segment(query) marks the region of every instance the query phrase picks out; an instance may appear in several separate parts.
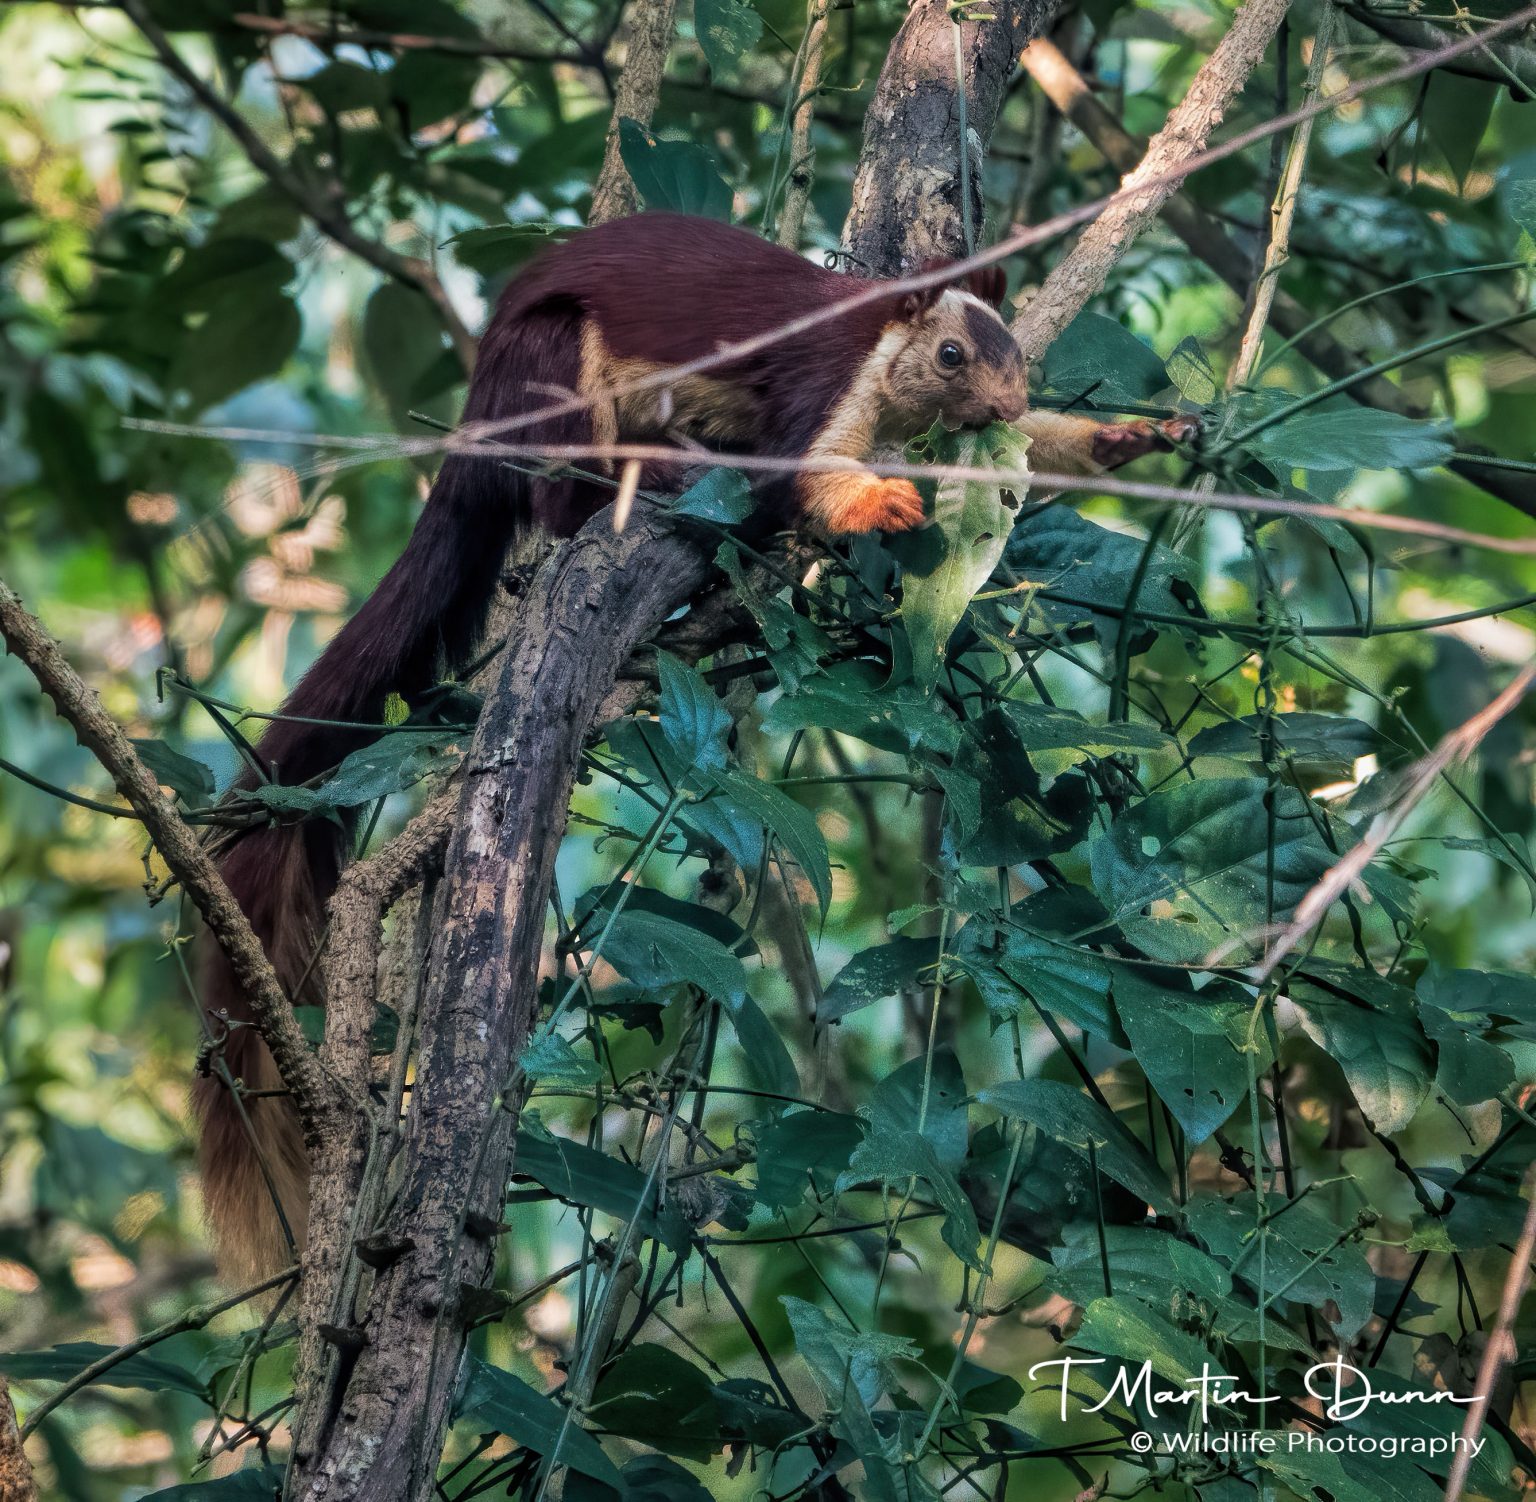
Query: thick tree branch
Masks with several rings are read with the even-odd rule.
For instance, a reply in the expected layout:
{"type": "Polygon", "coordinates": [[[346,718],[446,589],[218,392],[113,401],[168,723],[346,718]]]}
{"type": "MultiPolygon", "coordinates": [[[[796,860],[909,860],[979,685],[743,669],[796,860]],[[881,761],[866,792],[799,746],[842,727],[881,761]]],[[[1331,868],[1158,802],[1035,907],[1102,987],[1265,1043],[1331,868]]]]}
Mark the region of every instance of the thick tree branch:
{"type": "Polygon", "coordinates": [[[315,1141],[327,1114],[339,1100],[304,1036],[290,1004],[260,944],[208,852],[138,756],[128,737],[65,658],[62,650],[11,589],[0,580],[0,635],[9,651],[27,667],[83,745],[105,769],[142,824],[159,855],[203,917],[212,936],[230,962],[284,1082],[292,1094],[308,1140],[315,1141]]]}
{"type": "MultiPolygon", "coordinates": [[[[1516,98],[1528,100],[1536,93],[1536,48],[1518,40],[1498,39],[1437,65],[1441,70],[1467,77],[1509,85],[1516,98]]],[[[1415,51],[1435,52],[1444,45],[1448,29],[1400,10],[1389,14],[1357,0],[1346,0],[1342,7],[1346,14],[1396,46],[1415,51]]]]}
{"type": "Polygon", "coordinates": [[[960,67],[956,62],[955,27],[944,0],[915,0],[888,54],[868,114],[844,240],[858,272],[889,277],[913,270],[928,259],[965,253],[968,217],[980,242],[983,218],[982,164],[1020,47],[1045,30],[1059,0],[1003,0],[988,8],[994,19],[960,22],[960,67]],[[962,88],[969,145],[970,206],[963,206],[960,148],[962,88]]]}
{"type": "Polygon", "coordinates": [[[255,168],[304,213],[327,237],[392,279],[417,290],[434,305],[465,373],[472,369],[477,342],[455,310],[440,279],[427,261],[398,253],[358,232],[347,218],[342,203],[322,195],[276,155],[236,109],[183,60],[142,0],[122,0],[123,8],[159,58],[162,66],[182,83],[203,108],[215,117],[235,140],[255,168]]]}
{"type": "Polygon", "coordinates": [[[0,1498],[7,1502],[35,1502],[37,1495],[32,1469],[24,1450],[8,1388],[3,1375],[0,1375],[0,1498]]]}
{"type": "Polygon", "coordinates": [[[604,511],[546,561],[520,601],[496,688],[488,700],[465,766],[458,820],[447,857],[440,917],[422,1006],[416,1084],[394,1195],[382,1225],[368,1228],[396,1259],[379,1270],[358,1326],[359,1345],[339,1393],[308,1393],[295,1451],[295,1498],[346,1496],[364,1502],[429,1497],[469,1316],[461,1301],[464,1292],[487,1282],[511,1150],[513,1069],[536,1012],[535,988],[550,878],[581,753],[595,717],[633,649],[704,584],[712,548],[678,531],[665,515],[643,505],[620,535],[604,511]]]}
{"type": "Polygon", "coordinates": [[[594,188],[588,223],[597,224],[633,213],[639,208],[638,195],[621,158],[620,125],[626,118],[648,127],[656,110],[675,27],[676,0],[634,0],[629,17],[629,31],[624,68],[615,91],[614,105],[605,145],[604,159],[594,188]]]}
{"type": "Polygon", "coordinates": [[[1246,0],[1226,34],[1197,73],[1185,95],[1152,142],[1138,167],[1124,180],[1121,195],[1089,225],[1071,251],[1058,263],[1013,327],[1027,364],[1034,364],[1104,284],[1111,269],[1179,187],[1182,167],[1197,158],[1270,44],[1289,7],[1289,0],[1246,0]]]}

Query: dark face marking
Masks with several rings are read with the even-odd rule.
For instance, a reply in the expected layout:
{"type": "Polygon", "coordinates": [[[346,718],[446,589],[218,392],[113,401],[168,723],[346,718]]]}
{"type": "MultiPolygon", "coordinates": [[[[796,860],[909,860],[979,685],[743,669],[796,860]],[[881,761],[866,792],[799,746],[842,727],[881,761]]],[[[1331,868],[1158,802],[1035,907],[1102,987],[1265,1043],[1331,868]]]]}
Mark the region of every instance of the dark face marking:
{"type": "Polygon", "coordinates": [[[1022,369],[1022,356],[1014,339],[999,317],[985,309],[967,302],[964,306],[964,319],[966,331],[972,343],[976,363],[1001,370],[1022,369]]]}

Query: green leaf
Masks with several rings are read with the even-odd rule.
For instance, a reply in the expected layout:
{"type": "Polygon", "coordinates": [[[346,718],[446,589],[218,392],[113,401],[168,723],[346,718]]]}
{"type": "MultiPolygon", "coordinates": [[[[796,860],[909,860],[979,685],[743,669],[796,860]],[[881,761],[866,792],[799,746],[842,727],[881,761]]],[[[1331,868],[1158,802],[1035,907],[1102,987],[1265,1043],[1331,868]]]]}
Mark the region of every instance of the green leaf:
{"type": "Polygon", "coordinates": [[[791,1325],[797,1352],[804,1360],[829,1407],[836,1409],[851,1390],[869,1407],[898,1386],[893,1364],[900,1359],[915,1361],[921,1356],[918,1346],[908,1338],[876,1332],[855,1332],[831,1321],[820,1309],[799,1298],[785,1295],[780,1298],[791,1325]]]}
{"type": "Polygon", "coordinates": [[[456,1406],[456,1416],[463,1421],[504,1435],[533,1452],[622,1491],[621,1475],[597,1442],[565,1406],[512,1375],[469,1354],[469,1377],[456,1406]]]}
{"type": "Polygon", "coordinates": [[[1110,1004],[1112,968],[1102,957],[1063,939],[977,918],[968,923],[959,935],[952,956],[976,984],[995,1027],[1018,1017],[1027,1000],[1095,1035],[1125,1044],[1110,1004]]]}
{"type": "Polygon", "coordinates": [[[672,508],[676,514],[694,517],[726,526],[735,525],[745,520],[753,512],[754,500],[750,483],[745,475],[737,470],[718,467],[710,470],[677,498],[672,508]]]}
{"type": "Polygon", "coordinates": [[[846,1168],[853,1153],[863,1140],[863,1131],[856,1117],[833,1111],[798,1110],[770,1122],[758,1123],[752,1128],[756,1148],[757,1193],[763,1203],[777,1209],[792,1209],[804,1200],[807,1190],[814,1187],[818,1196],[831,1195],[837,1176],[846,1168]]]}
{"type": "MultiPolygon", "coordinates": [[[[1108,1225],[1103,1230],[1115,1298],[1133,1297],[1176,1319],[1188,1313],[1189,1301],[1215,1306],[1231,1293],[1231,1276],[1203,1250],[1168,1233],[1132,1226],[1108,1225]]],[[[1104,1293],[1103,1264],[1097,1226],[1083,1222],[1064,1229],[1064,1246],[1054,1254],[1047,1286],[1071,1301],[1085,1306],[1104,1293]]]]}
{"type": "MultiPolygon", "coordinates": [[[[1264,1228],[1266,1243],[1263,1267],[1267,1295],[1286,1288],[1285,1299],[1298,1305],[1320,1308],[1331,1299],[1340,1314],[1335,1327],[1342,1342],[1353,1338],[1373,1314],[1375,1276],[1361,1248],[1352,1239],[1340,1240],[1348,1228],[1336,1225],[1303,1201],[1274,1216],[1264,1228]]],[[[1241,1278],[1256,1289],[1261,1266],[1256,1247],[1249,1245],[1256,1233],[1252,1197],[1233,1202],[1198,1197],[1188,1206],[1190,1228],[1215,1257],[1233,1267],[1241,1259],[1241,1278]]]]}
{"type": "Polygon", "coordinates": [[[1099,1297],[1087,1305],[1081,1325],[1070,1341],[1073,1346],[1138,1367],[1146,1362],[1159,1377],[1181,1385],[1204,1376],[1223,1376],[1226,1370],[1203,1343],[1141,1305],[1117,1298],[1099,1297]]]}
{"type": "Polygon", "coordinates": [[[945,1167],[957,1171],[965,1164],[969,1144],[968,1093],[959,1060],[951,1048],[939,1046],[929,1056],[921,1053],[878,1081],[869,1100],[868,1121],[874,1131],[896,1132],[920,1129],[945,1167]]]}
{"type": "Polygon", "coordinates": [[[717,770],[711,772],[710,781],[728,801],[762,824],[772,833],[810,882],[818,898],[821,916],[825,918],[832,897],[832,877],[829,853],[814,814],[779,788],[742,772],[717,770]]]}
{"type": "Polygon", "coordinates": [[[1473,167],[1500,93],[1499,87],[1484,80],[1437,72],[1426,78],[1427,91],[1423,101],[1421,119],[1423,128],[1445,157],[1459,185],[1464,184],[1473,167]]]}
{"type": "Polygon", "coordinates": [[[823,728],[854,737],[882,749],[904,754],[919,748],[951,756],[959,746],[959,724],[944,702],[910,684],[883,687],[879,675],[864,663],[841,663],[777,698],[764,718],[764,729],[776,735],[807,728],[823,728]]]}
{"type": "Polygon", "coordinates": [[[568,1084],[579,1087],[592,1086],[601,1076],[601,1068],[596,1059],[579,1055],[565,1037],[558,1033],[541,1030],[532,1036],[521,1052],[518,1065],[529,1080],[535,1082],[568,1084]]]}
{"type": "Polygon", "coordinates": [[[452,770],[458,763],[456,748],[425,733],[399,732],[390,734],[346,756],[335,773],[315,791],[320,803],[340,808],[359,807],[410,788],[428,776],[452,770]]]}
{"type": "MultiPolygon", "coordinates": [[[[920,688],[930,688],[939,676],[951,635],[964,616],[976,591],[987,581],[1001,558],[1015,517],[1017,501],[1007,505],[1000,485],[986,480],[940,480],[930,529],[922,535],[922,544],[933,552],[920,563],[907,562],[903,572],[901,616],[911,646],[913,678],[920,688]]],[[[1013,428],[996,423],[983,431],[942,435],[937,444],[937,462],[969,468],[996,468],[1015,471],[1025,468],[1027,440],[1013,428]]]]}
{"type": "MultiPolygon", "coordinates": [[[[1175,992],[1140,979],[1126,966],[1116,972],[1114,995],[1116,1009],[1128,1035],[1137,1060],[1158,1095],[1180,1123],[1193,1146],[1206,1141],[1246,1099],[1250,1075],[1245,1049],[1252,1018],[1252,1001],[1237,987],[1214,984],[1197,994],[1175,992]]],[[[1262,1077],[1271,1059],[1267,1034],[1261,1026],[1255,1030],[1254,1077],[1262,1077]]]]}
{"type": "Polygon", "coordinates": [[[284,1484],[284,1470],[279,1467],[256,1465],[226,1476],[172,1486],[143,1496],[140,1502],[275,1502],[282,1495],[284,1484]]]}
{"type": "Polygon", "coordinates": [[[1418,1020],[1410,992],[1366,973],[1313,961],[1305,973],[1293,978],[1289,990],[1308,1035],[1341,1066],[1354,1098],[1371,1125],[1381,1134],[1394,1135],[1406,1128],[1429,1093],[1436,1070],[1436,1053],[1418,1020]]]}
{"type": "Polygon", "coordinates": [[[1217,949],[1240,954],[1255,947],[1266,923],[1288,919],[1298,902],[1338,859],[1318,832],[1319,813],[1290,785],[1271,789],[1266,779],[1208,779],[1195,780],[1151,795],[1117,817],[1109,829],[1094,839],[1089,850],[1095,890],[1128,937],[1152,957],[1174,963],[1202,963],[1217,949]],[[1273,880],[1273,910],[1269,911],[1266,895],[1273,880]]]}
{"type": "Polygon", "coordinates": [[[213,771],[204,764],[177,751],[165,742],[157,739],[132,739],[140,758],[162,786],[166,786],[192,806],[199,806],[214,793],[216,785],[213,771]]]}
{"type": "Polygon", "coordinates": [[[1206,616],[1193,586],[1197,571],[1191,561],[1161,544],[1153,546],[1144,567],[1147,543],[1079,516],[1072,508],[1052,503],[1022,518],[1015,526],[1004,553],[1004,562],[1020,577],[1045,585],[1053,596],[1084,602],[1071,605],[1058,597],[1038,602],[1050,620],[1094,622],[1102,641],[1112,648],[1122,626],[1119,616],[1094,615],[1091,605],[1102,605],[1119,613],[1126,606],[1134,580],[1141,578],[1134,598],[1139,609],[1177,618],[1206,616]]]}
{"type": "Polygon", "coordinates": [[[743,992],[725,999],[725,1006],[740,1043],[746,1068],[758,1087],[781,1096],[794,1097],[800,1094],[800,1082],[793,1058],[784,1040],[757,1002],[743,992]]]}
{"type": "Polygon", "coordinates": [[[718,1414],[712,1381],[700,1370],[671,1349],[656,1344],[642,1343],[629,1347],[604,1372],[595,1389],[587,1415],[601,1429],[669,1453],[704,1458],[721,1449],[718,1414]]]}
{"type": "Polygon", "coordinates": [[[471,270],[487,275],[509,272],[519,266],[533,254],[573,234],[572,228],[548,220],[483,226],[463,231],[449,238],[444,244],[452,247],[456,259],[471,270]]]}
{"type": "Polygon", "coordinates": [[[1219,388],[1210,361],[1194,336],[1186,336],[1175,347],[1168,359],[1166,369],[1168,378],[1186,400],[1198,406],[1208,406],[1216,400],[1219,388]]]}
{"type": "Polygon", "coordinates": [[[694,22],[697,39],[709,65],[711,75],[717,80],[731,75],[739,59],[756,45],[764,31],[762,18],[752,6],[743,0],[694,0],[694,22]]]}
{"type": "Polygon", "coordinates": [[[655,1187],[646,1192],[647,1175],[635,1167],[568,1139],[542,1136],[524,1129],[517,1134],[513,1178],[529,1178],[568,1203],[591,1207],[624,1222],[633,1219],[640,1235],[654,1238],[674,1252],[683,1252],[689,1244],[690,1230],[687,1221],[672,1204],[659,1213],[654,1209],[655,1187]]]}
{"type": "Polygon", "coordinates": [[[1443,420],[1418,420],[1370,408],[1351,405],[1327,410],[1309,409],[1263,430],[1244,445],[1256,457],[1279,472],[1297,469],[1328,471],[1430,468],[1444,463],[1453,455],[1452,426],[1443,420]]]}
{"type": "Polygon", "coordinates": [[[1216,756],[1246,759],[1262,759],[1261,736],[1267,731],[1271,738],[1273,752],[1307,761],[1352,764],[1355,759],[1379,750],[1382,736],[1372,726],[1353,718],[1304,712],[1268,716],[1250,715],[1202,729],[1188,744],[1192,756],[1216,756]]]}
{"type": "Polygon", "coordinates": [[[296,303],[276,291],[264,296],[229,295],[210,310],[199,327],[183,337],[174,357],[167,383],[170,389],[188,393],[194,410],[202,411],[254,383],[278,373],[299,347],[303,323],[296,303]]]}
{"type": "Polygon", "coordinates": [[[709,933],[657,913],[626,907],[614,922],[602,950],[602,957],[624,976],[641,986],[656,987],[686,982],[721,1000],[746,993],[748,976],[740,959],[709,933]]]}
{"type": "Polygon", "coordinates": [[[704,148],[691,142],[658,139],[632,118],[620,121],[620,150],[625,167],[647,207],[730,221],[733,197],[731,187],[719,176],[714,157],[704,148]]]}
{"type": "MultiPolygon", "coordinates": [[[[394,281],[384,281],[370,296],[363,313],[362,346],[371,375],[384,394],[392,418],[398,428],[419,431],[409,415],[411,409],[439,393],[422,389],[447,345],[441,315],[423,293],[394,281]]],[[[445,412],[433,412],[434,416],[447,417],[445,412]]]]}
{"type": "MultiPolygon", "coordinates": [[[[0,1353],[0,1371],[13,1380],[72,1381],[83,1370],[113,1353],[118,1347],[91,1342],[67,1342],[43,1350],[0,1353]]],[[[207,1385],[185,1368],[151,1355],[138,1353],[118,1362],[90,1384],[150,1391],[180,1391],[201,1398],[207,1398],[207,1385]]]]}
{"type": "Polygon", "coordinates": [[[1173,1205],[1161,1170],[1123,1124],[1100,1103],[1066,1083],[1040,1079],[1006,1081],[980,1091],[975,1098],[1005,1115],[1033,1126],[1060,1143],[1086,1155],[1089,1145],[1093,1144],[1098,1170],[1161,1213],[1172,1213],[1173,1205]]]}
{"type": "Polygon", "coordinates": [[[1011,700],[1002,708],[1024,748],[1031,753],[1055,750],[1077,750],[1088,756],[1106,756],[1122,753],[1157,753],[1175,749],[1174,743],[1168,736],[1152,727],[1122,722],[1098,725],[1072,709],[1011,700]]]}
{"type": "Polygon", "coordinates": [[[294,273],[294,265],[269,241],[247,236],[217,237],[187,251],[173,272],[160,281],[155,295],[157,307],[167,316],[195,312],[213,312],[230,297],[254,297],[269,301],[279,295],[294,273]]]}
{"type": "Polygon", "coordinates": [[[1044,361],[1043,378],[1046,388],[1064,395],[1088,397],[1096,405],[1112,408],[1116,402],[1138,403],[1156,396],[1171,383],[1162,360],[1139,338],[1114,319],[1098,313],[1081,312],[1051,346],[1044,361]]]}
{"type": "Polygon", "coordinates": [[[938,939],[899,937],[884,944],[867,949],[853,956],[824,991],[817,1013],[818,1023],[837,1022],[859,1010],[917,983],[921,973],[935,964],[938,958],[938,939]]]}
{"type": "Polygon", "coordinates": [[[732,728],[731,717],[720,698],[698,672],[665,651],[658,651],[656,656],[660,679],[659,712],[660,727],[668,745],[683,766],[701,770],[724,769],[729,762],[726,740],[732,728]]]}
{"type": "Polygon", "coordinates": [[[872,1123],[870,1131],[851,1158],[848,1168],[839,1177],[835,1187],[838,1194],[869,1181],[903,1191],[915,1177],[924,1181],[944,1214],[941,1234],[945,1242],[966,1265],[979,1271],[982,1265],[976,1251],[980,1234],[974,1208],[952,1172],[942,1164],[931,1140],[914,1130],[896,1130],[872,1123]]]}

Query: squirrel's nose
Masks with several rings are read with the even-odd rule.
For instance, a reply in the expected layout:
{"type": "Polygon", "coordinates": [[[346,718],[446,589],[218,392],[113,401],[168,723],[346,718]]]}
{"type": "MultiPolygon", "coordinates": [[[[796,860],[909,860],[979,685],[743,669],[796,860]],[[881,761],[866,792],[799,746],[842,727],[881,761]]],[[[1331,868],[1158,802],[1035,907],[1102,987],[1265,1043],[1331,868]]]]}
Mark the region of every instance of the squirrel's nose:
{"type": "Polygon", "coordinates": [[[1027,409],[1027,397],[1022,394],[1008,394],[993,398],[992,409],[994,420],[1010,423],[1017,421],[1027,409]]]}

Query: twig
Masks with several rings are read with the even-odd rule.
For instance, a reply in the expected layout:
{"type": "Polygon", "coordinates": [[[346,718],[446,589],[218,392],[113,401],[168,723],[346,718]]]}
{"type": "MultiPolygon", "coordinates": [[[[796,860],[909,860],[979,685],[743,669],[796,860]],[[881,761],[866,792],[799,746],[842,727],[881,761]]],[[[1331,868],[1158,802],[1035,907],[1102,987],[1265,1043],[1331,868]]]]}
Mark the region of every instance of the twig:
{"type": "Polygon", "coordinates": [[[1467,1481],[1477,1441],[1487,1418],[1501,1370],[1517,1353],[1512,1329],[1531,1278],[1533,1257],[1536,1253],[1536,1167],[1526,1173],[1526,1190],[1530,1198],[1520,1238],[1517,1242],[1503,1287],[1495,1327],[1484,1348],[1473,1391],[1478,1400],[1468,1407],[1461,1435],[1461,1443],[1454,1456],[1447,1479],[1444,1502],[1459,1502],[1467,1481]]]}
{"type": "Polygon", "coordinates": [[[163,67],[181,82],[198,103],[221,123],[259,172],[296,205],[325,235],[386,275],[424,295],[437,311],[465,372],[473,368],[477,342],[455,310],[437,274],[425,260],[402,255],[358,232],[346,217],[340,204],[321,195],[271,150],[239,112],[179,55],[142,0],[122,0],[122,7],[159,58],[163,67]]]}
{"type": "Polygon", "coordinates": [[[1498,722],[1517,705],[1536,680],[1536,665],[1526,666],[1494,700],[1445,736],[1430,754],[1412,767],[1405,790],[1391,808],[1378,815],[1362,838],[1300,899],[1290,923],[1272,942],[1254,979],[1262,987],[1287,955],[1323,917],[1336,899],[1351,887],[1371,860],[1380,852],[1449,767],[1471,755],[1498,722]]]}
{"type": "Polygon", "coordinates": [[[19,1433],[23,1439],[35,1431],[44,1418],[75,1393],[99,1379],[119,1364],[174,1335],[203,1328],[216,1316],[290,1281],[298,1275],[298,1269],[291,1267],[250,1287],[211,1304],[193,1307],[170,1321],[122,1345],[88,1365],[30,1412],[19,1433]]]}
{"type": "MultiPolygon", "coordinates": [[[[1282,269],[1289,258],[1289,241],[1316,116],[1309,116],[1296,126],[1271,212],[1272,227],[1261,270],[1254,291],[1252,308],[1237,356],[1229,372],[1227,386],[1231,393],[1247,383],[1257,365],[1282,269]]],[[[1329,58],[1336,15],[1334,0],[1322,0],[1322,9],[1313,41],[1313,51],[1303,89],[1303,103],[1309,103],[1318,96],[1329,58]]]]}
{"type": "Polygon", "coordinates": [[[816,98],[819,91],[829,17],[828,0],[809,0],[807,24],[789,86],[790,100],[785,128],[788,135],[787,185],[775,237],[781,246],[799,249],[814,176],[814,150],[811,140],[816,98]]]}
{"type": "Polygon", "coordinates": [[[657,107],[674,31],[676,0],[633,0],[624,68],[617,85],[602,165],[594,187],[588,222],[594,225],[633,214],[639,206],[638,194],[621,158],[620,125],[626,118],[648,127],[657,107]]]}
{"type": "Polygon", "coordinates": [[[119,793],[129,802],[168,868],[197,907],[250,1002],[257,1025],[293,1098],[308,1140],[314,1141],[324,1112],[335,1103],[333,1091],[307,1043],[290,1004],[260,944],[209,853],[160,787],[117,722],[105,710],[97,694],[80,678],[53,639],[5,583],[0,580],[0,634],[10,652],[24,663],[80,741],[110,774],[119,793]]]}
{"type": "Polygon", "coordinates": [[[1085,231],[1071,251],[1060,261],[1012,327],[1027,364],[1034,364],[1095,293],[1101,289],[1110,271],[1203,155],[1207,141],[1265,52],[1288,9],[1289,0],[1246,0],[1226,34],[1197,73],[1184,96],[1151,143],[1140,165],[1126,178],[1116,199],[1085,231]]]}

